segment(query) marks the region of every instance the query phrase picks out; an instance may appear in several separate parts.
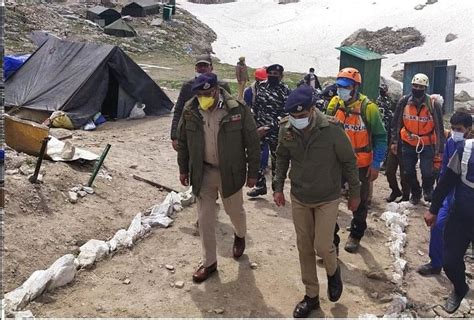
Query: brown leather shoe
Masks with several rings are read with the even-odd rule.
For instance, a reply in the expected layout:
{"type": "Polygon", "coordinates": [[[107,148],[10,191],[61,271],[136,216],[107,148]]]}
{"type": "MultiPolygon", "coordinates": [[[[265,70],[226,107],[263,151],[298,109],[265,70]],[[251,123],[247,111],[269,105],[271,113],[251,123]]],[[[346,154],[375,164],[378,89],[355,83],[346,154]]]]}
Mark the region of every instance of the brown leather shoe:
{"type": "Polygon", "coordinates": [[[198,283],[202,282],[208,279],[208,278],[211,274],[217,270],[217,262],[215,262],[215,263],[207,267],[205,267],[202,265],[197,269],[193,275],[193,280],[198,283]]]}
{"type": "Polygon", "coordinates": [[[241,238],[234,234],[234,238],[233,253],[234,258],[236,259],[240,258],[243,254],[245,249],[245,237],[243,237],[241,238]]]}

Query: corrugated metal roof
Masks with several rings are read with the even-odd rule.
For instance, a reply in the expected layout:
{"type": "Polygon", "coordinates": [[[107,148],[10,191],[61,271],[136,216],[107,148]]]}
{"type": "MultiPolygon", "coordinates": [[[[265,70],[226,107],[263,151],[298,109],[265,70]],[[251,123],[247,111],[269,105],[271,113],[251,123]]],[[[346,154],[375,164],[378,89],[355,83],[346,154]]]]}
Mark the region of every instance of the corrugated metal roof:
{"type": "Polygon", "coordinates": [[[336,49],[351,55],[367,61],[372,60],[384,59],[386,57],[375,52],[371,51],[366,48],[354,46],[346,46],[342,47],[336,47],[336,49]]]}

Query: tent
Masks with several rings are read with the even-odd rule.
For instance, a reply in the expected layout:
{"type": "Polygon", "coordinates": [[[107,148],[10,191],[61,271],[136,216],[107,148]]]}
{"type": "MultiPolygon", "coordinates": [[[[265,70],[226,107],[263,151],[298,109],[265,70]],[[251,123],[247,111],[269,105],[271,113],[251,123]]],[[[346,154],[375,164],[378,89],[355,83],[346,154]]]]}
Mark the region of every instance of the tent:
{"type": "Polygon", "coordinates": [[[104,33],[108,34],[109,35],[120,37],[133,37],[137,35],[136,31],[122,19],[119,19],[104,28],[104,33]]]}
{"type": "Polygon", "coordinates": [[[152,0],[137,0],[128,4],[123,7],[121,13],[123,17],[127,15],[137,17],[144,17],[148,15],[158,14],[160,11],[160,4],[152,0]]]}
{"type": "Polygon", "coordinates": [[[97,6],[87,10],[86,15],[86,19],[92,21],[96,23],[102,27],[106,26],[121,18],[121,14],[117,11],[113,9],[108,8],[101,6],[97,6]]]}
{"type": "Polygon", "coordinates": [[[99,112],[110,118],[127,118],[136,102],[145,104],[145,114],[150,115],[160,115],[169,113],[173,105],[170,99],[152,79],[129,57],[119,48],[115,46],[90,43],[74,42],[52,38],[44,43],[5,83],[5,106],[30,112],[25,113],[40,115],[44,118],[35,118],[27,120],[44,121],[52,112],[60,110],[66,113],[71,120],[75,128],[80,128],[99,112]]]}

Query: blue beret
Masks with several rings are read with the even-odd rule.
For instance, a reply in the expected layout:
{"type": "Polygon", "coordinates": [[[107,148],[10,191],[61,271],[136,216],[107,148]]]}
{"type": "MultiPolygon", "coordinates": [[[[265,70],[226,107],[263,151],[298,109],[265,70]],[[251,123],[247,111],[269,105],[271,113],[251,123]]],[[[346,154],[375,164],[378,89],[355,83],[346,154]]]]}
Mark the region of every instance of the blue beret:
{"type": "Polygon", "coordinates": [[[341,87],[346,87],[353,86],[357,83],[353,80],[348,78],[338,78],[336,81],[336,85],[340,86],[341,87]]]}
{"type": "Polygon", "coordinates": [[[204,73],[197,77],[194,82],[192,86],[192,90],[194,91],[203,90],[207,90],[217,85],[217,76],[213,73],[204,73]]]}
{"type": "Polygon", "coordinates": [[[285,104],[285,111],[289,113],[301,112],[301,111],[309,109],[313,104],[313,90],[310,86],[306,85],[301,85],[301,86],[292,91],[289,96],[285,104]]]}
{"type": "Polygon", "coordinates": [[[282,66],[278,64],[274,64],[269,66],[266,68],[267,74],[270,71],[274,70],[279,72],[283,73],[284,69],[283,66],[282,66]]]}

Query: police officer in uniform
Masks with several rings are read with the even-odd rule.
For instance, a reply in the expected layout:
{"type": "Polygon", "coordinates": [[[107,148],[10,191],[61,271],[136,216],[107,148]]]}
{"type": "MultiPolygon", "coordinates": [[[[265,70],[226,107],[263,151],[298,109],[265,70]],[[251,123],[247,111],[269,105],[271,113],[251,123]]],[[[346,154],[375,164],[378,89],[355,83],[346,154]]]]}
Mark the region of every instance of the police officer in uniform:
{"type": "Polygon", "coordinates": [[[342,177],[349,182],[349,197],[348,206],[350,210],[355,210],[360,202],[360,185],[356,159],[350,142],[344,131],[338,124],[329,122],[327,117],[316,108],[312,98],[312,87],[303,84],[290,94],[284,108],[290,115],[281,121],[276,156],[276,175],[274,181],[274,201],[279,206],[284,206],[286,201],[283,191],[287,172],[290,167],[292,215],[296,233],[302,279],[306,289],[305,297],[295,307],[293,317],[308,317],[312,310],[319,308],[319,286],[316,267],[316,253],[323,258],[328,280],[328,299],[333,302],[338,301],[343,290],[340,268],[337,261],[336,248],[333,242],[334,230],[337,219],[342,177]]]}
{"type": "Polygon", "coordinates": [[[218,85],[217,76],[212,73],[205,73],[197,78],[192,87],[195,96],[186,103],[178,128],[178,162],[180,174],[180,180],[183,185],[192,185],[193,194],[197,197],[197,205],[199,228],[203,252],[202,263],[197,269],[193,276],[195,282],[205,281],[217,268],[216,241],[215,229],[216,217],[216,203],[217,193],[221,196],[225,211],[229,216],[234,228],[234,238],[233,255],[237,260],[245,251],[246,218],[243,202],[242,188],[246,181],[247,187],[255,187],[260,159],[259,141],[254,120],[249,108],[231,97],[229,93],[218,85]]]}
{"type": "MultiPolygon", "coordinates": [[[[262,83],[256,97],[255,102],[252,107],[255,117],[258,133],[261,138],[262,148],[266,142],[269,147],[271,157],[272,173],[273,177],[275,173],[275,153],[278,141],[279,121],[288,114],[284,110],[285,103],[290,91],[287,85],[282,81],[284,68],[278,64],[272,64],[266,70],[268,79],[262,83]]],[[[267,194],[267,189],[264,169],[259,169],[257,184],[255,188],[246,194],[251,197],[255,197],[267,194]]]]}

